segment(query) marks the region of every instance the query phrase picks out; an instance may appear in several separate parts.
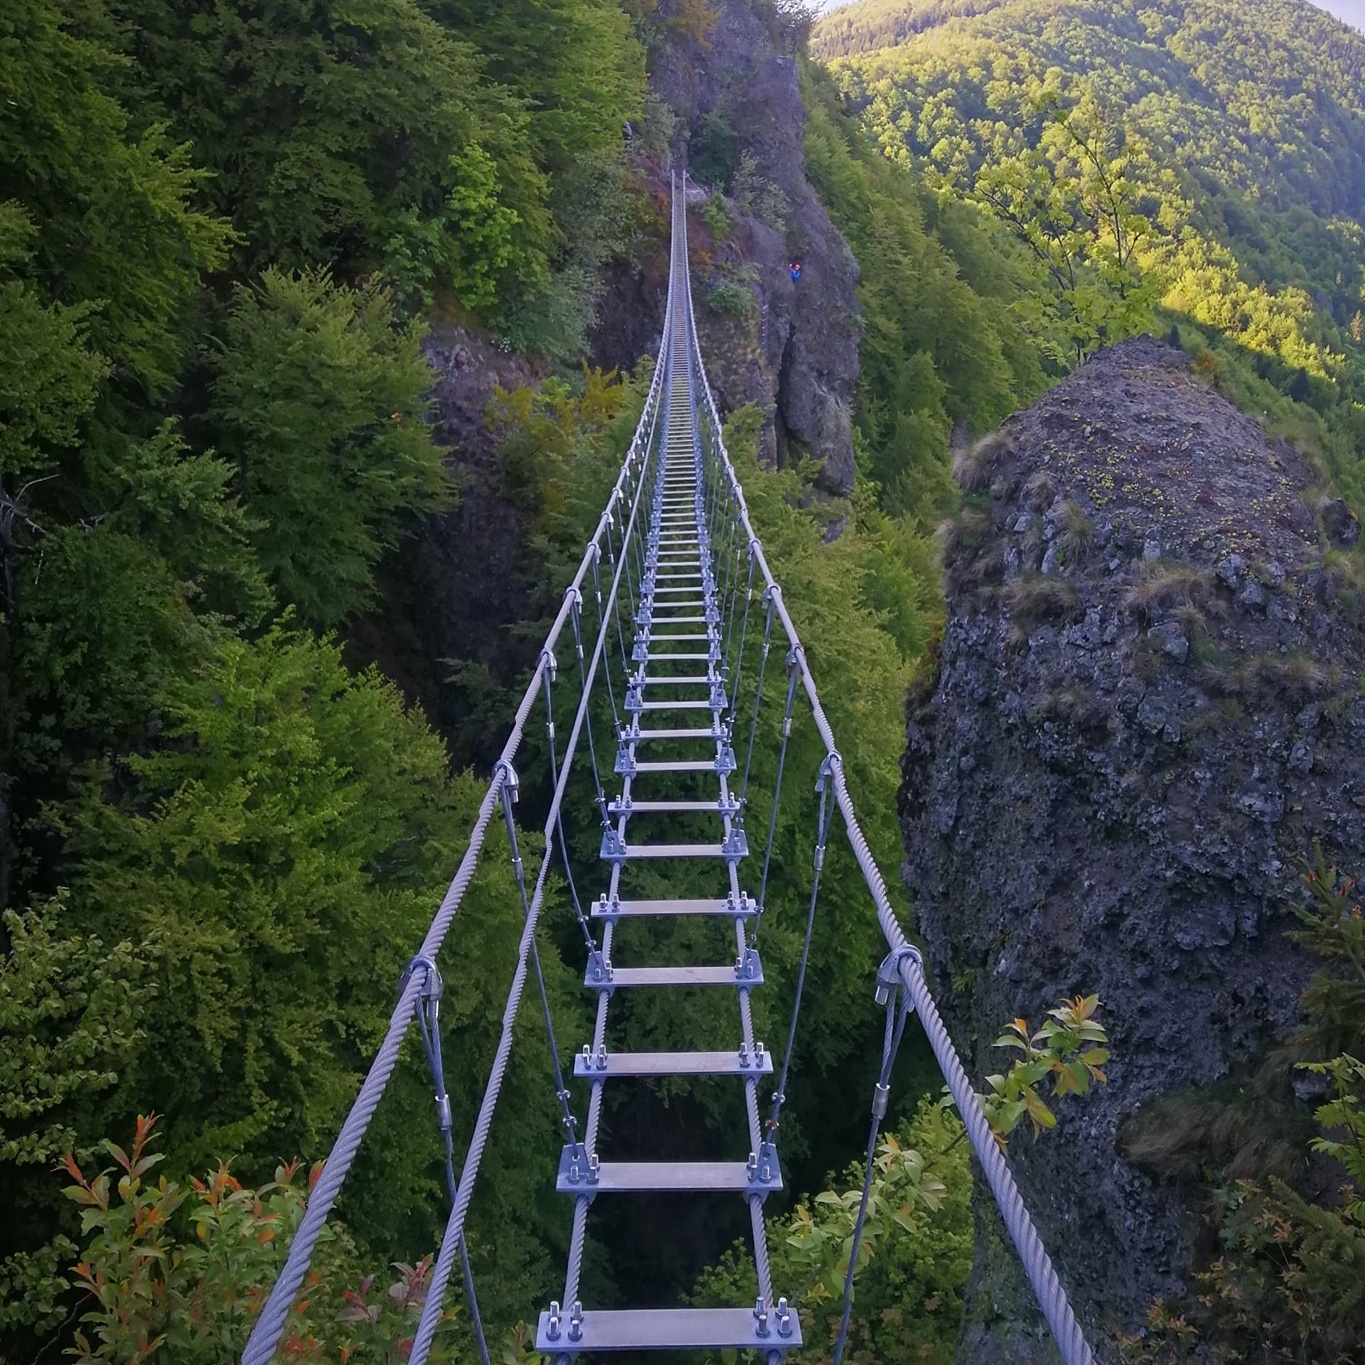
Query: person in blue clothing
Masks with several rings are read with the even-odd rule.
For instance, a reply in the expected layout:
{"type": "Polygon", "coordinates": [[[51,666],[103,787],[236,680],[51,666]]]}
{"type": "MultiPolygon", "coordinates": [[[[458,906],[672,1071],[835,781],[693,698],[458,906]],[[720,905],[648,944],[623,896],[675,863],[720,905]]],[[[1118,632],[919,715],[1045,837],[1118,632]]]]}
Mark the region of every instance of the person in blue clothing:
{"type": "Polygon", "coordinates": [[[789,262],[789,271],[791,280],[795,283],[801,279],[802,267],[799,260],[793,260],[789,262]]]}

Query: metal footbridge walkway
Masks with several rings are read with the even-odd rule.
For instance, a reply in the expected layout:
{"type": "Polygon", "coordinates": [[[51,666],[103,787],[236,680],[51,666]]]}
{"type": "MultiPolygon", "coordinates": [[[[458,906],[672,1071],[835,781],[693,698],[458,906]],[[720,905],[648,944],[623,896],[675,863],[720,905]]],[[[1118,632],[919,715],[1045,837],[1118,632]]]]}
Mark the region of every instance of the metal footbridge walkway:
{"type": "MultiPolygon", "coordinates": [[[[670,285],[659,355],[642,415],[614,488],[546,640],[453,881],[406,976],[384,1040],[313,1192],[285,1266],[243,1352],[244,1365],[273,1361],[319,1237],[415,1019],[433,1071],[452,1205],[409,1358],[416,1365],[427,1361],[454,1275],[460,1276],[483,1361],[489,1361],[465,1239],[465,1223],[507,1068],[522,995],[532,982],[548,1032],[557,1106],[565,1132],[555,1182],[573,1210],[563,1295],[539,1313],[534,1347],[559,1365],[584,1354],[745,1351],[764,1365],[777,1365],[804,1343],[793,1287],[772,1283],[764,1202],[784,1185],[776,1138],[806,978],[826,848],[837,809],[889,949],[874,984],[887,1006],[887,1046],[912,1011],[920,1019],[1065,1362],[1094,1360],[929,994],[919,955],[905,940],[856,817],[844,770],[795,629],[770,570],[727,453],[695,334],[689,281],[684,178],[674,182],[670,285]],[[581,1274],[594,1202],[662,1195],[739,1197],[748,1208],[756,1283],[754,1299],[728,1307],[599,1308],[582,1302],[581,1274]],[[524,926],[497,1050],[457,1181],[440,1043],[438,954],[476,868],[489,826],[500,819],[508,835],[524,926]],[[816,839],[795,1003],[781,1056],[755,1037],[752,998],[766,980],[759,946],[788,741],[797,720],[812,724],[822,747],[816,839]],[[609,1087],[652,1078],[683,1084],[718,1077],[742,1090],[746,1159],[624,1161],[605,1156],[604,1105],[609,1087]],[[597,998],[592,1033],[566,1074],[540,969],[537,937],[552,869],[566,880],[584,949],[584,987],[597,998]],[[611,1047],[613,1006],[625,992],[698,991],[726,1046],[676,1051],[621,1051],[611,1047]],[[523,867],[514,808],[521,786],[515,763],[532,713],[543,705],[551,787],[535,881],[523,867]],[[766,826],[750,849],[749,788],[760,709],[785,699],[766,826]],[[565,833],[588,779],[602,842],[595,900],[581,895],[565,833]],[[714,961],[661,962],[678,921],[714,928],[714,961]],[[553,709],[560,650],[578,702],[561,749],[553,709]],[[772,687],[769,656],[785,661],[786,686],[772,687]],[[599,732],[609,703],[614,734],[605,745],[599,732]],[[582,1127],[572,1102],[587,1093],[582,1127]]],[[[873,1138],[885,1109],[889,1051],[873,1101],[873,1138]]]]}

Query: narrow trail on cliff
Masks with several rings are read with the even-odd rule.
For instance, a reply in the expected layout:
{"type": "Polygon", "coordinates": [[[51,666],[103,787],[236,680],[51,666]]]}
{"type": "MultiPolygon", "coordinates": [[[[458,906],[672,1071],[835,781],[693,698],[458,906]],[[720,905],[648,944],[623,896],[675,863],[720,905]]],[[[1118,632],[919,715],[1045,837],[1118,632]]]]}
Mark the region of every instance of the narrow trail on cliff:
{"type": "Polygon", "coordinates": [[[583,1353],[748,1350],[774,1365],[802,1346],[801,1323],[788,1298],[799,1286],[774,1285],[768,1261],[764,1201],[782,1186],[778,1140],[804,992],[819,974],[811,951],[828,840],[838,812],[889,951],[869,988],[887,1009],[886,1044],[871,1108],[870,1152],[886,1108],[890,1061],[909,1012],[919,1017],[1064,1361],[1091,1362],[1092,1356],[931,997],[919,955],[905,940],[857,819],[839,754],[800,640],[766,560],[727,452],[694,329],[688,262],[685,177],[674,176],[670,288],[657,366],[634,440],[540,654],[453,881],[407,971],[384,1039],[316,1185],[287,1261],[242,1355],[246,1365],[271,1361],[331,1210],[416,1019],[433,1076],[452,1205],[409,1359],[427,1361],[457,1265],[483,1360],[488,1360],[465,1243],[466,1221],[511,1055],[515,1023],[528,983],[539,998],[564,1136],[555,1185],[573,1204],[564,1294],[540,1314],[534,1349],[564,1365],[583,1353]],[[743,1198],[750,1214],[756,1283],[752,1301],[727,1307],[583,1307],[580,1284],[594,1200],[736,1197],[743,1198]],[[505,824],[524,926],[483,1103],[457,1179],[438,1016],[442,985],[437,960],[494,822],[505,824]],[[610,1136],[609,1090],[646,1081],[705,1084],[743,1087],[742,1156],[620,1161],[599,1154],[610,1136]],[[792,735],[807,726],[821,754],[808,902],[768,904],[769,873],[792,735]],[[542,915],[558,901],[561,877],[584,945],[584,987],[597,998],[592,1038],[566,1071],[536,947],[542,915]],[[662,1051],[617,1051],[611,1044],[623,994],[698,992],[708,1033],[662,1051]],[[764,986],[763,921],[777,916],[786,933],[804,936],[792,1009],[777,1052],[755,1037],[753,996],[764,986]],[[542,707],[553,795],[537,839],[517,829],[517,760],[529,723],[542,707]],[[566,835],[582,818],[599,827],[606,888],[592,901],[579,894],[566,835]],[[761,755],[775,771],[770,809],[750,820],[749,789],[764,706],[783,706],[777,753],[761,755]],[[711,933],[710,961],[677,961],[680,924],[693,951],[711,933]],[[572,717],[561,748],[555,711],[572,717]],[[611,741],[596,733],[610,713],[611,741]],[[556,708],[555,683],[571,700],[556,708]],[[532,877],[521,850],[539,860],[532,877]]]}

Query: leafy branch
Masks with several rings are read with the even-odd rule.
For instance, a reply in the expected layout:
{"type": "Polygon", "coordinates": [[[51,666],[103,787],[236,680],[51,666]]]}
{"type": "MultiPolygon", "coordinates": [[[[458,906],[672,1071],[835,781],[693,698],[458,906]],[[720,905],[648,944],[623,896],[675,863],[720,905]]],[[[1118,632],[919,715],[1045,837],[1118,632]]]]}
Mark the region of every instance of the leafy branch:
{"type": "Polygon", "coordinates": [[[1107,1032],[1094,1016],[1100,1004],[1098,995],[1071,998],[1050,1012],[1038,1031],[1032,1033],[1026,1020],[1020,1017],[1009,1023],[994,1045],[1014,1049],[1023,1054],[1006,1073],[987,1076],[988,1092],[978,1097],[1002,1148],[1010,1135],[1026,1117],[1030,1121],[1035,1139],[1041,1131],[1055,1127],[1057,1119],[1038,1087],[1051,1080],[1051,1097],[1087,1094],[1093,1082],[1108,1083],[1103,1067],[1109,1058],[1107,1032]]]}

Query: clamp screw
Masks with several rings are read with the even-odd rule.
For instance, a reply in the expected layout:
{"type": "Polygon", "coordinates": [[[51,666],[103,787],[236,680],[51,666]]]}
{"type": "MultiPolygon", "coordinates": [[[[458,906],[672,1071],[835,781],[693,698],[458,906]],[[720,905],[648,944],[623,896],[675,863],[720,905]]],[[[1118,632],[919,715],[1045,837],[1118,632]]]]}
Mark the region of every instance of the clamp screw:
{"type": "Polygon", "coordinates": [[[758,1297],[755,1303],[753,1314],[756,1321],[756,1332],[759,1337],[767,1337],[769,1334],[768,1315],[765,1303],[762,1297],[758,1297]]]}

